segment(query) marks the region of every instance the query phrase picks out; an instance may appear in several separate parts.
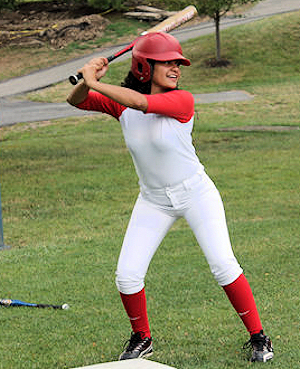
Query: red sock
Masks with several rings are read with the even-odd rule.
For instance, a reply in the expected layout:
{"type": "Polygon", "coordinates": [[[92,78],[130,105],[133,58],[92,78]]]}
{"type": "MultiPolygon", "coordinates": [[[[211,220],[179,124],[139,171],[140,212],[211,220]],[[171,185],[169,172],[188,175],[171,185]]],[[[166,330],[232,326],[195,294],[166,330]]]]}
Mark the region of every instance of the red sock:
{"type": "Polygon", "coordinates": [[[260,319],[251,289],[246,277],[243,274],[232,283],[226,286],[223,286],[223,288],[233,306],[242,320],[245,326],[251,335],[257,333],[259,333],[262,329],[262,325],[260,319]]]}
{"type": "Polygon", "coordinates": [[[134,333],[140,332],[143,339],[147,337],[151,337],[147,313],[147,307],[145,291],[143,288],[140,292],[133,294],[124,294],[120,292],[121,297],[123,304],[131,323],[132,329],[134,333]]]}

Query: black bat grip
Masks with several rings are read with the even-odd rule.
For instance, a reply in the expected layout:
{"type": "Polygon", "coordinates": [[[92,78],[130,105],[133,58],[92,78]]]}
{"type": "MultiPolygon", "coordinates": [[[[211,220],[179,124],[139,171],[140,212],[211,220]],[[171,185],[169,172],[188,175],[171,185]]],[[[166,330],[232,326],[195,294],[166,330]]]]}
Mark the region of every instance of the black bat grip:
{"type": "Polygon", "coordinates": [[[79,81],[79,80],[83,78],[83,77],[82,73],[78,73],[77,75],[71,75],[69,78],[69,80],[72,85],[76,85],[79,81]]]}
{"type": "MultiPolygon", "coordinates": [[[[79,80],[83,78],[83,77],[82,73],[79,73],[75,75],[71,75],[69,78],[69,80],[72,85],[76,85],[79,81],[79,80]]],[[[108,62],[110,62],[116,58],[117,57],[116,55],[112,55],[112,56],[107,57],[108,62]]]]}

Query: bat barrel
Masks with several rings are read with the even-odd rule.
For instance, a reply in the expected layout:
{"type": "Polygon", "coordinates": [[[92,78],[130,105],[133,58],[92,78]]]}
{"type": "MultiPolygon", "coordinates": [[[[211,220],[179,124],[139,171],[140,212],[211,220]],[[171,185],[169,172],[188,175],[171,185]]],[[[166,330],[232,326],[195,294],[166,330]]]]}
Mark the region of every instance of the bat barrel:
{"type": "Polygon", "coordinates": [[[149,33],[158,32],[167,32],[167,33],[185,23],[190,20],[196,15],[198,14],[197,11],[196,7],[192,5],[190,5],[185,8],[177,13],[166,19],[155,26],[146,31],[143,32],[142,35],[149,33]]]}

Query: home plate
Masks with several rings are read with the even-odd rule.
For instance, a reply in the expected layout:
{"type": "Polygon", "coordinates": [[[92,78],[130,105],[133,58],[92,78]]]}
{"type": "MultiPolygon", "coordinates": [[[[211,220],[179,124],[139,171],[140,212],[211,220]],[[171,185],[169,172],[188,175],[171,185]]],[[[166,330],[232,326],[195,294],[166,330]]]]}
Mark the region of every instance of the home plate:
{"type": "Polygon", "coordinates": [[[176,368],[172,367],[152,361],[143,359],[129,359],[131,360],[127,360],[111,362],[99,364],[77,368],[73,368],[76,369],[174,369],[176,368]]]}

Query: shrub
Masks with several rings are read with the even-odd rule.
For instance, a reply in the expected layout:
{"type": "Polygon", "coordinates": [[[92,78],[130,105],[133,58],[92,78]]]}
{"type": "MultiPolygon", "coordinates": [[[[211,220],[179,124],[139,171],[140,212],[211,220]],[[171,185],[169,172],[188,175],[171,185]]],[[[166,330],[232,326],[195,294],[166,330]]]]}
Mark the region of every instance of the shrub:
{"type": "Polygon", "coordinates": [[[88,4],[89,5],[100,10],[106,10],[111,8],[115,10],[120,10],[122,7],[122,1],[120,0],[87,0],[88,4]]]}
{"type": "Polygon", "coordinates": [[[3,9],[12,9],[12,10],[16,8],[16,7],[19,2],[18,0],[0,0],[0,10],[3,9]]]}

